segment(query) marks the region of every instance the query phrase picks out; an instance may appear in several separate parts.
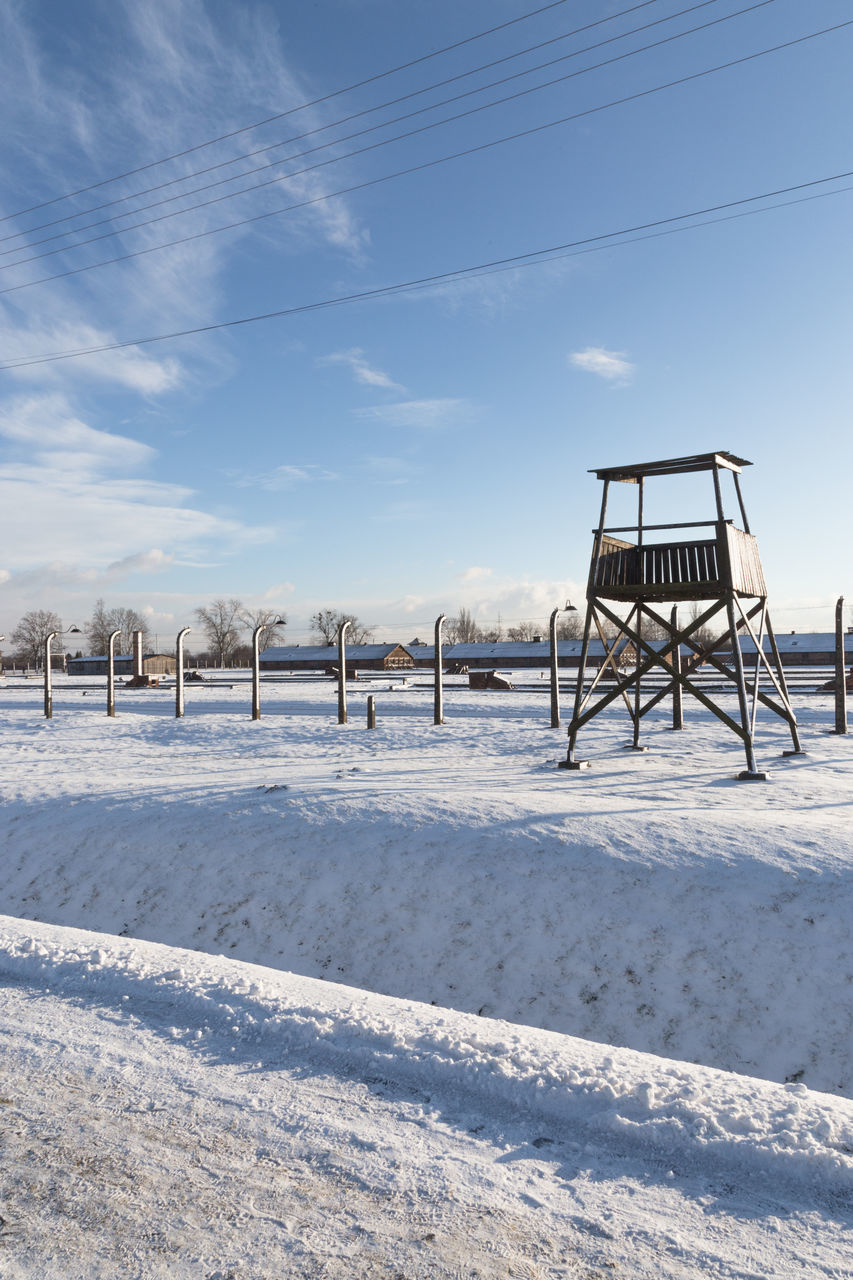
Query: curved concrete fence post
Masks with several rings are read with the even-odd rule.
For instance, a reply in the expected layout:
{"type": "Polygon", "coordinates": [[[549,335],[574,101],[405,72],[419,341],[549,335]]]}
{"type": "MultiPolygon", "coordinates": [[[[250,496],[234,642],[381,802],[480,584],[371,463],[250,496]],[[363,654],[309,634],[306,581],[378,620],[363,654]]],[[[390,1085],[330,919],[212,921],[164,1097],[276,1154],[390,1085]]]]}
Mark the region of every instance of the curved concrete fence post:
{"type": "Polygon", "coordinates": [[[175,714],[176,718],[184,717],[184,675],[183,644],[185,635],[191,631],[191,627],[184,627],[179,632],[176,639],[176,705],[175,714]]]}

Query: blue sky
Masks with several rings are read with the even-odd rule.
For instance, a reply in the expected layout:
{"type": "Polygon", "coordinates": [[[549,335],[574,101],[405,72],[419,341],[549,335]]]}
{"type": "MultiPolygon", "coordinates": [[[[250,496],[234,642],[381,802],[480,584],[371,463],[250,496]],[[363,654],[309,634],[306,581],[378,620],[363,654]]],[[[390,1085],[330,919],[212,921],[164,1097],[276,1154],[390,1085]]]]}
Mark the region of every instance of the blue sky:
{"type": "MultiPolygon", "coordinates": [[[[147,611],[153,632],[170,637],[198,605],[223,595],[288,612],[292,640],[308,639],[308,617],[320,606],[350,609],[390,640],[425,633],[436,614],[467,605],[483,623],[544,619],[568,595],[582,597],[600,491],[588,468],[724,448],[753,460],[743,490],[763,558],[777,628],[828,629],[838,593],[853,595],[844,553],[851,539],[851,177],[799,192],[815,198],[768,210],[788,195],[731,210],[752,215],[572,254],[424,289],[175,340],[0,371],[0,630],[8,632],[27,608],[55,608],[69,626],[86,621],[97,598],[147,611]]],[[[313,4],[2,1],[0,236],[0,314],[4,362],[194,328],[339,297],[601,235],[853,170],[849,76],[853,25],[656,93],[644,92],[853,18],[842,0],[734,2],[572,0],[345,94],[336,91],[538,9],[523,0],[320,0],[313,4]],[[297,153],[557,58],[553,66],[264,172],[108,223],[108,217],[297,153]],[[354,156],[351,151],[713,21],[716,25],[469,116],[354,156]],[[334,157],[325,167],[74,249],[68,246],[334,157]],[[548,46],[347,123],[335,123],[547,40],[548,46]],[[9,215],[194,147],[193,153],[17,217],[9,215]],[[438,165],[432,162],[583,111],[591,114],[438,165]],[[316,129],[324,131],[195,178],[184,176],[316,129]],[[285,111],[286,117],[207,148],[198,144],[285,111]],[[62,239],[45,239],[93,221],[99,226],[62,239]],[[577,50],[647,26],[586,54],[577,50]]],[[[658,518],[713,514],[661,481],[648,497],[658,518]]]]}

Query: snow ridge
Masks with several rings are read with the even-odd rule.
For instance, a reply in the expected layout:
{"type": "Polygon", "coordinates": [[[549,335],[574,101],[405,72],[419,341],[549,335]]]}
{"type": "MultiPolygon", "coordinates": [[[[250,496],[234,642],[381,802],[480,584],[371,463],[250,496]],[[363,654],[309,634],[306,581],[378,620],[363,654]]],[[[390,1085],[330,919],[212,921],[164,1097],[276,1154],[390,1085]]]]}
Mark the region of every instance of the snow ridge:
{"type": "Polygon", "coordinates": [[[708,1163],[739,1167],[743,1172],[846,1194],[853,1186],[853,1103],[814,1093],[801,1084],[780,1085],[622,1049],[609,1049],[570,1037],[382,996],[226,959],[161,946],[0,917],[0,971],[8,980],[51,991],[65,998],[138,1011],[162,1025],[163,1032],[212,1058],[262,1058],[267,1062],[308,1055],[348,1074],[371,1075],[541,1117],[552,1125],[579,1128],[599,1142],[634,1142],[656,1158],[683,1164],[708,1163]]]}

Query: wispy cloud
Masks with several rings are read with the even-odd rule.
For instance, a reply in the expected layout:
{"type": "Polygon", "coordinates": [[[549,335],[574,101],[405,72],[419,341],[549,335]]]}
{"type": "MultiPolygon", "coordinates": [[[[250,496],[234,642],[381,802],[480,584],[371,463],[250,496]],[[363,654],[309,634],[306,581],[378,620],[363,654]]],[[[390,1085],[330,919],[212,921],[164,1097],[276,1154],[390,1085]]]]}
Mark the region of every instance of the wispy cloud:
{"type": "Polygon", "coordinates": [[[314,464],[295,465],[289,464],[282,464],[266,471],[253,473],[239,473],[231,470],[224,473],[237,487],[256,487],[275,492],[291,489],[297,485],[319,481],[332,481],[338,479],[337,473],[314,464]]]}
{"type": "Polygon", "coordinates": [[[126,437],[92,428],[78,417],[65,397],[58,394],[14,398],[0,407],[0,437],[22,448],[20,452],[30,462],[35,460],[49,467],[61,468],[70,473],[90,473],[116,469],[123,470],[149,464],[156,456],[155,450],[144,444],[126,437]]]}
{"type": "Polygon", "coordinates": [[[401,485],[409,483],[418,473],[418,468],[407,459],[391,456],[372,456],[364,459],[360,465],[362,470],[373,483],[384,485],[401,485]]]}
{"type": "Polygon", "coordinates": [[[292,594],[295,590],[295,585],[289,580],[274,584],[263,593],[262,597],[265,601],[278,600],[287,595],[292,594]]]}
{"type": "Polygon", "coordinates": [[[569,364],[612,382],[628,382],[635,371],[636,366],[626,359],[626,353],[612,351],[599,347],[588,347],[581,351],[569,354],[569,364]]]}
{"type": "Polygon", "coordinates": [[[437,398],[404,401],[389,405],[383,405],[354,410],[355,416],[366,421],[372,421],[396,428],[408,428],[420,430],[438,430],[468,424],[476,417],[476,408],[468,399],[446,398],[437,398]]]}
{"type": "Polygon", "coordinates": [[[418,499],[393,501],[385,507],[374,512],[371,517],[374,522],[383,523],[398,523],[409,524],[416,523],[428,518],[432,513],[433,508],[429,502],[418,499]]]}
{"type": "Polygon", "coordinates": [[[192,556],[213,543],[232,549],[272,538],[274,531],[208,513],[191,504],[195,493],[188,487],[136,474],[148,470],[158,454],[149,446],[126,436],[100,430],[83,421],[63,395],[53,393],[20,397],[10,401],[0,410],[0,436],[6,443],[6,460],[0,464],[0,541],[8,569],[22,571],[54,565],[61,547],[64,574],[117,576],[166,567],[175,553],[192,556]]]}
{"type": "Polygon", "coordinates": [[[457,575],[460,581],[465,583],[470,582],[481,581],[491,577],[493,572],[491,568],[476,566],[471,566],[457,575]]]}
{"type": "MultiPolygon", "coordinates": [[[[273,102],[283,111],[311,97],[287,62],[275,18],[264,9],[213,14],[203,0],[150,0],[144,5],[117,5],[104,8],[84,83],[82,66],[72,57],[59,58],[32,9],[13,0],[0,0],[4,37],[0,58],[0,113],[9,124],[0,161],[0,191],[13,192],[19,205],[38,201],[128,167],[128,158],[180,152],[189,141],[227,132],[251,102],[273,102]]],[[[76,276],[72,284],[59,281],[9,295],[0,304],[0,339],[5,357],[90,346],[159,331],[204,323],[217,313],[237,245],[255,238],[287,255],[303,251],[307,242],[336,247],[351,258],[363,255],[368,235],[342,198],[76,276]]],[[[308,174],[225,203],[132,231],[66,258],[64,254],[0,272],[3,286],[31,280],[84,262],[142,249],[289,203],[312,199],[328,188],[328,179],[308,174]]],[[[188,377],[187,364],[197,366],[213,351],[224,349],[223,339],[212,336],[182,342],[167,359],[134,349],[16,373],[20,379],[109,379],[145,394],[160,394],[188,377]]],[[[211,150],[81,197],[75,204],[82,209],[185,173],[223,157],[211,150]]],[[[65,202],[35,213],[23,222],[31,227],[70,211],[65,202]]],[[[309,129],[325,122],[321,108],[301,114],[299,126],[309,129]]],[[[129,221],[182,208],[185,199],[129,221]]],[[[53,232],[45,231],[2,246],[22,245],[53,232]]],[[[179,183],[150,198],[163,198],[182,189],[179,183]]],[[[139,201],[113,209],[116,217],[139,201]]],[[[0,257],[1,268],[16,257],[0,257]]]]}
{"type": "Polygon", "coordinates": [[[346,351],[337,352],[317,358],[316,362],[319,366],[344,365],[350,369],[356,381],[363,385],[388,389],[400,392],[406,390],[403,386],[397,383],[386,373],[369,365],[365,359],[363,348],[352,348],[346,351]]]}
{"type": "Polygon", "coordinates": [[[108,565],[102,576],[105,581],[121,581],[134,574],[155,574],[164,572],[173,564],[175,557],[171,554],[165,552],[158,548],[152,549],[127,556],[108,565]]]}

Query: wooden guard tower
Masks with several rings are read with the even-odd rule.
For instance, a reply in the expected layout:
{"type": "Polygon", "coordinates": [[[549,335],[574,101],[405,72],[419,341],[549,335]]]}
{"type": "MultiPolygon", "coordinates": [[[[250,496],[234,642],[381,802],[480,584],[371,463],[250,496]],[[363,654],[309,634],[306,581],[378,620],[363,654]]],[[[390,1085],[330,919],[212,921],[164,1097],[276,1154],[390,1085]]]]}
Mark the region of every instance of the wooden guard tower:
{"type": "Polygon", "coordinates": [[[767,594],[756,541],[750,531],[740,487],[740,470],[751,463],[724,451],[594,471],[604,484],[599,525],[596,529],[587,590],[587,609],[567,757],[559,766],[570,770],[588,767],[589,761],[575,759],[577,732],[615,699],[623,698],[633,724],[632,749],[643,750],[639,742],[641,719],[666,696],[686,689],[743,740],[748,768],[737,776],[741,779],[762,780],[767,776],[756,768],[753,740],[759,701],[788,722],[794,748],[785,755],[802,753],[796,723],[767,606],[767,594]],[[646,478],[673,477],[696,472],[711,472],[717,518],[678,524],[644,524],[644,489],[646,478]],[[636,526],[605,528],[609,487],[616,481],[637,485],[638,515],[636,526]],[[705,663],[733,682],[738,696],[739,718],[730,717],[693,679],[695,671],[705,663]],[[727,472],[732,478],[743,528],[724,515],[721,474],[727,472]],[[587,686],[587,657],[593,627],[604,645],[605,659],[587,686]],[[704,606],[679,630],[676,607],[665,617],[662,605],[702,601],[704,606]],[[670,678],[643,703],[642,679],[658,667],[670,678]],[[721,613],[728,625],[708,646],[699,642],[696,635],[721,613]],[[746,671],[739,641],[742,632],[756,643],[755,669],[746,671]],[[644,623],[655,623],[655,635],[666,635],[664,642],[644,638],[644,623]],[[707,529],[710,536],[684,540],[686,532],[707,529]],[[633,649],[633,669],[626,674],[621,664],[633,649]],[[646,534],[666,535],[667,541],[646,541],[646,534]],[[769,641],[772,663],[763,651],[764,633],[769,641]],[[761,676],[766,677],[773,694],[760,688],[761,676]],[[604,638],[607,625],[612,638],[604,638]]]}

